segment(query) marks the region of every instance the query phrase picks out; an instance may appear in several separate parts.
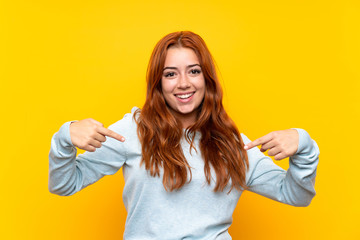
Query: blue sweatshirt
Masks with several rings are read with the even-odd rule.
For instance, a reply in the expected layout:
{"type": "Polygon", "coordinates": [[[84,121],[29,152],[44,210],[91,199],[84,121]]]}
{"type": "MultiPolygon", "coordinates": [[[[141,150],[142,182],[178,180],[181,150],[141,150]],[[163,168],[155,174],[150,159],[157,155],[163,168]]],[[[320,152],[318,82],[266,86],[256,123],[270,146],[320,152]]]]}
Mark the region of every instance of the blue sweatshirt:
{"type": "MultiPolygon", "coordinates": [[[[111,125],[107,128],[124,136],[126,140],[122,142],[109,137],[95,152],[85,152],[76,157],[77,149],[71,142],[69,126],[72,121],[64,123],[58,132],[54,134],[51,140],[51,147],[49,155],[49,192],[63,196],[72,195],[106,175],[113,175],[122,167],[125,184],[123,192],[123,201],[127,211],[127,216],[124,235],[124,240],[173,240],[183,239],[192,240],[227,240],[232,239],[227,230],[232,222],[232,215],[242,191],[234,189],[228,194],[230,185],[221,192],[214,192],[215,178],[209,186],[205,181],[204,164],[200,152],[189,151],[190,147],[185,139],[181,141],[185,157],[192,168],[192,180],[180,189],[172,192],[165,191],[162,181],[162,177],[151,177],[142,164],[140,168],[141,154],[141,146],[137,134],[137,126],[133,118],[134,111],[138,108],[134,107],[130,113],[126,114],[122,119],[111,125]]],[[[289,158],[289,169],[286,171],[274,164],[271,158],[266,156],[256,147],[247,151],[250,167],[245,179],[250,191],[283,203],[295,206],[308,206],[315,195],[314,185],[319,153],[319,149],[316,143],[305,130],[296,128],[299,134],[299,145],[296,154],[289,158]]],[[[199,149],[200,134],[196,134],[195,141],[195,148],[199,149]]],[[[245,135],[241,134],[245,145],[250,141],[245,135]]],[[[212,177],[217,176],[212,172],[212,177]]]]}

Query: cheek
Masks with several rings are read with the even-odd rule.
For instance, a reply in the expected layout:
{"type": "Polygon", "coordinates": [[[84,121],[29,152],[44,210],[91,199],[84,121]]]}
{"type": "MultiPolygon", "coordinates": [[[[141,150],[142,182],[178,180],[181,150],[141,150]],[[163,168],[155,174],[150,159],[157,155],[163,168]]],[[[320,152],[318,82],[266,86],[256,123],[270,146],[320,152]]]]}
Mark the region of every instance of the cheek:
{"type": "Polygon", "coordinates": [[[175,87],[174,83],[170,81],[166,80],[163,80],[161,81],[162,85],[161,84],[163,94],[167,94],[172,93],[172,92],[175,87]]]}
{"type": "Polygon", "coordinates": [[[201,99],[203,100],[205,98],[206,86],[205,80],[203,78],[203,80],[200,85],[200,86],[202,93],[201,99]]]}
{"type": "Polygon", "coordinates": [[[162,78],[161,83],[161,89],[163,96],[166,92],[167,86],[164,80],[162,78]]]}
{"type": "Polygon", "coordinates": [[[205,92],[206,87],[205,86],[205,82],[204,78],[200,78],[200,80],[199,78],[196,84],[197,88],[200,89],[205,92]]]}
{"type": "Polygon", "coordinates": [[[170,101],[169,100],[169,96],[171,93],[170,87],[169,84],[164,81],[162,81],[162,87],[161,85],[162,94],[166,102],[170,101]]]}

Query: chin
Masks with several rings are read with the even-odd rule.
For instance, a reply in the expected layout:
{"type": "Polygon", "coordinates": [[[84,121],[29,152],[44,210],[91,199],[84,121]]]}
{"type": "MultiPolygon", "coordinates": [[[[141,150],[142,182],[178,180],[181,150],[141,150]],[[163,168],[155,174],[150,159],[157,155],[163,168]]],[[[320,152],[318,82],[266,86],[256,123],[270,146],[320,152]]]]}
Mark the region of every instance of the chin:
{"type": "Polygon", "coordinates": [[[188,115],[186,114],[190,114],[195,111],[195,108],[188,108],[190,107],[183,108],[179,107],[178,109],[177,107],[177,112],[183,114],[188,115]]]}

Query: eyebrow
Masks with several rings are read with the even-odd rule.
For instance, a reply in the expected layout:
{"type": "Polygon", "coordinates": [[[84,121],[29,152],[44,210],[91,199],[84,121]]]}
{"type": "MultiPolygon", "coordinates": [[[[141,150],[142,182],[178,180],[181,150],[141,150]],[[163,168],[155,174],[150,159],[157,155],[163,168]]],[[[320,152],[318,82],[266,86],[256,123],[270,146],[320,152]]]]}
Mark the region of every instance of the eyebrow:
{"type": "MultiPolygon", "coordinates": [[[[199,65],[201,64],[191,64],[193,65],[189,65],[185,68],[190,68],[196,66],[202,67],[199,65]]],[[[167,69],[177,69],[177,67],[165,67],[163,70],[163,71],[167,69]]]]}

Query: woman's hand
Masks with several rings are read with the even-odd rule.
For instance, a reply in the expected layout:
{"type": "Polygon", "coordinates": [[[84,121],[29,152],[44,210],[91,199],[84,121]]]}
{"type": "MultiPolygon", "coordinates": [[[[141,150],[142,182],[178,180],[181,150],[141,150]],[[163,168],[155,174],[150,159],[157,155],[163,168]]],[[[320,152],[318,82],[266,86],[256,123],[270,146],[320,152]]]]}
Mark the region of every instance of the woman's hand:
{"type": "Polygon", "coordinates": [[[289,157],[295,154],[298,148],[299,142],[299,135],[296,129],[288,129],[286,130],[274,131],[245,145],[244,149],[248,150],[256,146],[262,145],[260,151],[263,152],[269,150],[268,153],[269,156],[275,156],[274,159],[279,160],[289,157]]]}
{"type": "Polygon", "coordinates": [[[103,124],[91,118],[90,118],[70,123],[70,134],[73,145],[81,149],[93,152],[98,148],[99,148],[103,145],[101,143],[106,141],[106,136],[114,138],[124,143],[125,138],[117,133],[106,128],[105,129],[103,124]]]}

